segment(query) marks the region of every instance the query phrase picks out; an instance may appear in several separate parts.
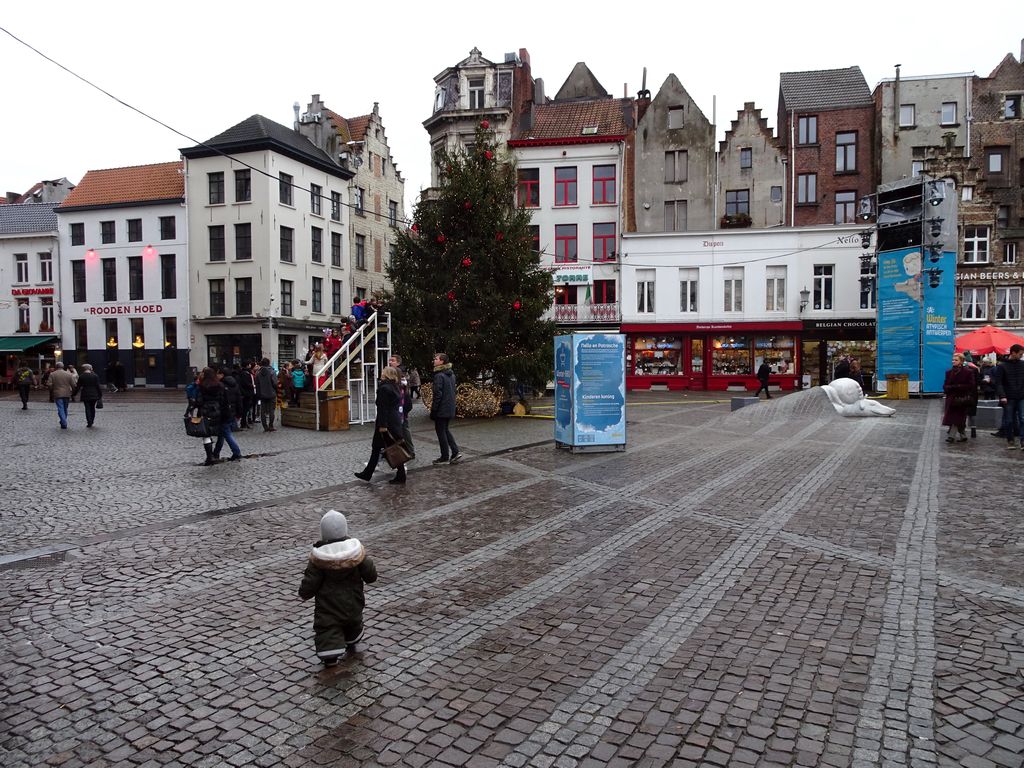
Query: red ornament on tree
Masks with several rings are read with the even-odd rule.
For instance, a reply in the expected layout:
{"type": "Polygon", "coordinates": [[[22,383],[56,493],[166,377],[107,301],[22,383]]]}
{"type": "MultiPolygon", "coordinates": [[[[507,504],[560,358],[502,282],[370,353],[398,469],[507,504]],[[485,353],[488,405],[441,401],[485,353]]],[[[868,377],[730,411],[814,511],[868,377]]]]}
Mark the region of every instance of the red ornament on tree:
{"type": "Polygon", "coordinates": [[[513,309],[517,311],[521,309],[521,303],[518,299],[514,301],[512,305],[513,309]]]}
{"type": "Polygon", "coordinates": [[[420,232],[419,231],[418,225],[414,223],[411,228],[412,232],[416,233],[420,232]]]}
{"type": "Polygon", "coordinates": [[[481,128],[486,129],[490,128],[489,127],[489,121],[485,120],[482,120],[480,124],[481,128]]]}
{"type": "Polygon", "coordinates": [[[445,241],[445,237],[443,233],[437,235],[436,241],[439,243],[444,243],[445,241]]]}
{"type": "Polygon", "coordinates": [[[489,160],[493,159],[493,153],[489,150],[488,150],[484,152],[484,155],[487,160],[489,160]]]}
{"type": "Polygon", "coordinates": [[[504,238],[504,233],[500,231],[496,233],[496,240],[501,242],[504,238]]]}
{"type": "Polygon", "coordinates": [[[470,258],[468,257],[467,257],[462,260],[462,265],[463,267],[467,267],[471,266],[472,262],[470,258]]]}
{"type": "Polygon", "coordinates": [[[472,202],[468,200],[464,202],[464,208],[468,210],[472,208],[472,202]]]}
{"type": "Polygon", "coordinates": [[[454,301],[455,299],[455,294],[452,290],[447,293],[447,297],[449,301],[454,301]]]}

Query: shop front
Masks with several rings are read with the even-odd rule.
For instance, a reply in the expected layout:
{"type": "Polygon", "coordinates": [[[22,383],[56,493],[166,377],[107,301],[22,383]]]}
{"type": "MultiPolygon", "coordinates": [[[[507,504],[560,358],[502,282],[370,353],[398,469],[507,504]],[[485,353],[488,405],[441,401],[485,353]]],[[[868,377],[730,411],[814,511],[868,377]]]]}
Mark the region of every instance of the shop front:
{"type": "Polygon", "coordinates": [[[621,329],[627,336],[626,366],[628,390],[649,389],[656,386],[674,390],[744,391],[758,389],[757,371],[764,361],[771,371],[769,382],[786,392],[799,387],[800,347],[802,324],[798,322],[769,323],[624,324],[621,329]]]}
{"type": "Polygon", "coordinates": [[[864,391],[873,391],[876,366],[876,323],[874,319],[850,318],[848,319],[812,320],[804,321],[802,335],[802,378],[804,386],[809,387],[827,383],[833,379],[835,367],[844,357],[858,360],[861,369],[864,391]]]}

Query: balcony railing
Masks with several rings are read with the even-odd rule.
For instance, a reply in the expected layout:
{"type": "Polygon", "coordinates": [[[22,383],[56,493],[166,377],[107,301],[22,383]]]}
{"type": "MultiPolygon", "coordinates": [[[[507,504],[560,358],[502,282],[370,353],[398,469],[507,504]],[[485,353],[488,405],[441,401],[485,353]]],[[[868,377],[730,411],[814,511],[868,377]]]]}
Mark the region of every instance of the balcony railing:
{"type": "Polygon", "coordinates": [[[616,302],[608,304],[554,304],[554,318],[556,322],[619,322],[621,318],[619,306],[616,302]]]}

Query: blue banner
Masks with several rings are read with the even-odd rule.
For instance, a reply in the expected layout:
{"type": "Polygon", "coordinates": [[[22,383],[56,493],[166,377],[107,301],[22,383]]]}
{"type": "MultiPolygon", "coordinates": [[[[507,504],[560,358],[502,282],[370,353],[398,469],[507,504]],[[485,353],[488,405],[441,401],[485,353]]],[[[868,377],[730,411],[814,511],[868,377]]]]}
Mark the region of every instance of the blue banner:
{"type": "Polygon", "coordinates": [[[575,445],[621,445],[625,443],[625,336],[621,334],[574,334],[573,392],[575,445]]]}
{"type": "Polygon", "coordinates": [[[951,367],[955,344],[955,332],[954,328],[956,257],[955,251],[944,251],[937,262],[932,262],[929,257],[924,260],[926,268],[935,268],[942,271],[936,278],[941,281],[938,287],[932,288],[926,275],[924,292],[925,308],[923,335],[923,362],[922,393],[942,393],[946,371],[951,367]]]}
{"type": "Polygon", "coordinates": [[[555,441],[569,445],[573,445],[572,427],[573,419],[572,396],[572,365],[573,357],[571,336],[555,336],[554,353],[555,386],[554,393],[555,423],[555,441]]]}

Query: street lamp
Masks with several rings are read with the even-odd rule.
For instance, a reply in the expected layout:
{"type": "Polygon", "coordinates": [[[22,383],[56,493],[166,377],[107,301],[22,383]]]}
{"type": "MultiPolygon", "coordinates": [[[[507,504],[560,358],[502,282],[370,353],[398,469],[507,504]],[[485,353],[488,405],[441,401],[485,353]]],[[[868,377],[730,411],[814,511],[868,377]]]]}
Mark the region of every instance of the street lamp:
{"type": "Polygon", "coordinates": [[[799,308],[799,312],[802,313],[805,309],[809,302],[810,298],[810,292],[805,286],[799,293],[800,301],[799,308]]]}

